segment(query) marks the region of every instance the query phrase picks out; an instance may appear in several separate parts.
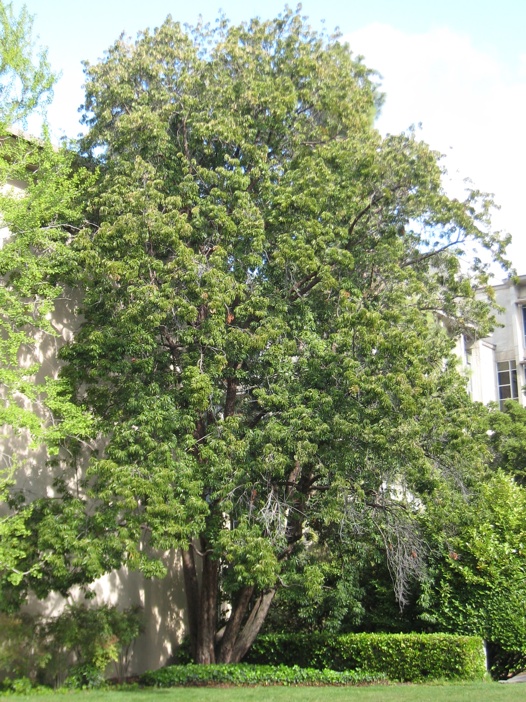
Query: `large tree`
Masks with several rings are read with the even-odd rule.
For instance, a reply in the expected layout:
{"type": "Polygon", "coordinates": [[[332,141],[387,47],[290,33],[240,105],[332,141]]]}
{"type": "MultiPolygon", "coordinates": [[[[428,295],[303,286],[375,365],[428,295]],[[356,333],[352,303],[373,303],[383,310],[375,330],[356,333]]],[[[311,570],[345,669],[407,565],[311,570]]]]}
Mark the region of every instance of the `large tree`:
{"type": "Polygon", "coordinates": [[[414,526],[419,494],[432,492],[446,479],[465,487],[475,475],[482,456],[469,428],[470,405],[452,354],[453,338],[467,326],[484,334],[491,323],[489,303],[474,292],[488,281],[478,259],[459,261],[471,241],[500,258],[503,242],[489,229],[489,201],[472,191],[463,202],[449,199],[442,189],[438,156],[411,133],[382,138],[373,126],[381,101],[374,75],[337,39],[314,33],[297,14],[287,12],[277,20],[231,27],[225,22],[185,31],[170,19],[132,43],[121,37],[98,65],[86,65],[85,137],[81,149],[98,174],[87,206],[89,225],[74,237],[75,279],[83,294],[82,323],[73,343],[63,349],[64,379],[75,388],[76,401],[94,414],[97,432],[107,438],[101,451],[90,460],[85,495],[68,493],[68,480],[61,483],[68,510],[91,500],[92,525],[98,529],[90,560],[101,566],[124,562],[153,576],[160,572],[154,549],[181,549],[191,646],[197,662],[240,660],[261,627],[278,587],[293,581],[295,569],[311,553],[340,554],[367,529],[376,529],[384,542],[399,600],[404,600],[407,578],[421,570],[424,550],[414,526]]]}

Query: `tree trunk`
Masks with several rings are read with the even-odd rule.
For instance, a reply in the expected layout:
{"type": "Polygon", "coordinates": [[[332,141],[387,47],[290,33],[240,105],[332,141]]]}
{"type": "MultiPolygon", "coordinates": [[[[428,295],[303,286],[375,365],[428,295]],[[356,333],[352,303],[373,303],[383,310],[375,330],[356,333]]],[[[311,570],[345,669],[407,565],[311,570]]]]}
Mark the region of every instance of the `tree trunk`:
{"type": "Polygon", "coordinates": [[[257,636],[264,622],[276,591],[275,588],[257,596],[247,617],[247,613],[255,590],[254,586],[248,586],[242,589],[234,605],[230,616],[219,638],[217,630],[218,620],[217,614],[219,575],[219,563],[211,558],[206,552],[206,544],[201,540],[203,551],[199,554],[203,560],[201,577],[198,578],[193,547],[182,551],[182,559],[187,607],[188,625],[192,656],[195,662],[200,664],[221,663],[237,663],[244,657],[257,636]]]}
{"type": "Polygon", "coordinates": [[[236,639],[235,645],[232,651],[230,662],[238,662],[245,656],[258,634],[265,620],[277,589],[274,588],[264,593],[260,594],[256,600],[248,618],[236,639]]]}
{"type": "Polygon", "coordinates": [[[199,554],[202,559],[201,578],[198,577],[193,545],[182,551],[182,560],[187,608],[188,626],[192,657],[195,662],[203,664],[215,663],[215,639],[217,627],[217,606],[219,571],[219,563],[206,553],[206,541],[201,538],[201,547],[203,551],[199,554]]]}
{"type": "Polygon", "coordinates": [[[204,554],[203,559],[198,618],[197,643],[195,661],[200,664],[206,664],[215,663],[215,636],[217,628],[217,604],[219,569],[219,563],[206,554],[206,543],[203,538],[201,542],[204,554]]]}
{"type": "Polygon", "coordinates": [[[223,663],[231,663],[234,650],[241,628],[242,623],[251,600],[254,590],[254,586],[247,586],[242,590],[232,611],[229,619],[225,627],[223,635],[220,643],[218,655],[218,662],[223,663]]]}
{"type": "Polygon", "coordinates": [[[199,624],[199,586],[196,569],[194,552],[191,546],[186,550],[181,550],[185,591],[187,607],[188,629],[192,657],[195,661],[197,654],[197,644],[199,624]]]}

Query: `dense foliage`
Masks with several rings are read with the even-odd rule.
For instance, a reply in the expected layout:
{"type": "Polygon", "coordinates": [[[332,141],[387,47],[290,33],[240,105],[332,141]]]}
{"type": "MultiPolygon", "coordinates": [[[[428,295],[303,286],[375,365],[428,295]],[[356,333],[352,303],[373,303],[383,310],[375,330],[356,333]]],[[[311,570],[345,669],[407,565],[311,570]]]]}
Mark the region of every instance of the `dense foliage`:
{"type": "MultiPolygon", "coordinates": [[[[78,194],[84,171],[73,168],[74,155],[51,145],[45,132],[39,141],[15,134],[10,128],[44,106],[54,81],[45,52],[35,50],[31,34],[32,20],[24,9],[16,16],[10,3],[0,2],[0,208],[3,223],[0,232],[0,424],[3,428],[2,451],[0,458],[0,501],[9,505],[10,513],[3,507],[0,516],[0,583],[17,586],[25,577],[38,577],[45,562],[53,558],[47,548],[34,549],[31,539],[35,537],[36,504],[27,504],[36,497],[32,488],[39,483],[49,484],[45,455],[37,462],[28,460],[29,450],[45,442],[51,454],[65,435],[81,433],[89,418],[69,401],[63,381],[55,382],[49,372],[49,361],[56,352],[64,326],[70,324],[74,306],[63,284],[65,271],[71,272],[69,249],[72,234],[83,220],[78,194]],[[29,486],[24,495],[12,489],[14,484],[29,486]],[[57,299],[63,315],[50,316],[57,308],[57,299]],[[55,418],[68,416],[60,426],[55,418]],[[24,187],[28,197],[20,197],[24,187]]],[[[0,607],[4,609],[17,604],[20,598],[5,596],[5,588],[0,586],[0,607]]]]}
{"type": "Polygon", "coordinates": [[[106,672],[111,663],[116,677],[121,681],[129,672],[129,663],[132,646],[142,629],[142,612],[137,608],[130,608],[122,611],[110,606],[90,607],[79,605],[70,605],[59,615],[51,619],[24,614],[0,615],[0,677],[4,688],[10,688],[14,680],[28,680],[33,685],[37,682],[56,688],[65,684],[70,687],[94,687],[104,682],[106,672]]]}
{"type": "Polygon", "coordinates": [[[523,486],[526,482],[526,409],[519,402],[507,401],[502,411],[493,408],[489,415],[489,441],[492,453],[492,463],[495,468],[499,468],[514,478],[515,482],[523,486]]]}
{"type": "Polygon", "coordinates": [[[32,19],[24,6],[18,15],[14,11],[12,3],[1,0],[0,5],[0,125],[4,128],[13,126],[18,122],[24,122],[29,115],[48,101],[55,79],[49,64],[46,50],[36,49],[32,34],[32,19]]]}
{"type": "Polygon", "coordinates": [[[334,670],[365,670],[371,673],[382,673],[390,680],[417,682],[427,679],[481,679],[485,673],[485,658],[482,639],[478,637],[456,636],[444,634],[358,634],[330,635],[321,634],[289,634],[260,636],[254,644],[246,660],[255,663],[264,662],[270,664],[296,665],[321,669],[330,668],[334,670]]]}
{"type": "MultiPolygon", "coordinates": [[[[464,509],[463,515],[457,515],[454,526],[443,526],[442,557],[435,565],[436,569],[426,616],[443,630],[478,635],[506,650],[526,654],[526,582],[524,577],[526,566],[526,492],[509,477],[499,471],[481,486],[469,509],[464,509]]],[[[440,533],[435,523],[436,534],[440,533]]]]}

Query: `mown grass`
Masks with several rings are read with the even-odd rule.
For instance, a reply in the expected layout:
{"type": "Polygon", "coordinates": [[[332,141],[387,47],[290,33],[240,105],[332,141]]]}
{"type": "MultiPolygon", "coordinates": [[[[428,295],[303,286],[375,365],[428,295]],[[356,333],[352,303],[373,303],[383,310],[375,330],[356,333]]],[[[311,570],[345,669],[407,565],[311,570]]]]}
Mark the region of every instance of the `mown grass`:
{"type": "Polygon", "coordinates": [[[483,683],[456,683],[409,685],[390,685],[340,688],[334,687],[266,687],[244,688],[188,688],[125,690],[96,690],[92,691],[9,697],[0,697],[3,700],[17,700],[21,702],[44,702],[48,701],[77,702],[333,702],[509,702],[526,702],[526,684],[502,684],[485,682],[483,683]]]}

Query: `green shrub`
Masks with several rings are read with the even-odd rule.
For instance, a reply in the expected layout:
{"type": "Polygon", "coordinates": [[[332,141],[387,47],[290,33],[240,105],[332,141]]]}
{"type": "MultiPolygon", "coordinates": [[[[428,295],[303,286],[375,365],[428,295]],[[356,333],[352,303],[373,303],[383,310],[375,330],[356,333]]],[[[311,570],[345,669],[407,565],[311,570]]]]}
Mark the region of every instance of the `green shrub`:
{"type": "Polygon", "coordinates": [[[46,642],[51,655],[46,671],[52,676],[55,686],[65,682],[71,687],[95,687],[102,684],[107,666],[111,663],[115,665],[118,678],[122,679],[126,671],[131,645],[141,630],[140,610],[136,608],[120,611],[116,607],[102,606],[90,608],[76,604],[67,607],[62,614],[48,623],[46,629],[46,642]]]}
{"type": "Polygon", "coordinates": [[[103,687],[106,683],[104,672],[100,668],[88,663],[73,666],[69,671],[68,675],[64,682],[64,687],[72,689],[90,689],[103,687]]]}
{"type": "Polygon", "coordinates": [[[0,613],[0,679],[6,678],[13,679],[28,679],[34,682],[38,674],[48,663],[50,655],[43,643],[41,634],[42,630],[41,624],[39,619],[26,614],[9,615],[0,613]]]}
{"type": "Polygon", "coordinates": [[[0,615],[0,679],[15,680],[27,679],[33,684],[38,680],[58,687],[65,682],[71,687],[94,687],[101,684],[108,664],[113,663],[118,680],[122,680],[127,672],[132,644],[141,631],[140,608],[134,608],[122,611],[114,607],[104,606],[87,608],[81,605],[70,605],[56,618],[48,620],[27,615],[0,615]]]}
{"type": "Polygon", "coordinates": [[[488,646],[488,660],[490,672],[492,677],[497,680],[501,680],[506,679],[523,671],[526,669],[526,654],[521,651],[507,651],[497,644],[490,643],[488,646]]]}
{"type": "Polygon", "coordinates": [[[378,674],[374,675],[356,671],[339,672],[330,670],[305,669],[298,666],[289,667],[282,665],[277,666],[261,665],[237,664],[207,665],[190,664],[169,666],[156,671],[149,671],[141,676],[140,681],[141,685],[158,687],[193,686],[201,686],[219,684],[227,684],[235,686],[254,685],[350,685],[379,682],[384,681],[384,676],[378,674]]]}
{"type": "Polygon", "coordinates": [[[417,682],[427,679],[481,679],[485,673],[485,659],[482,640],[477,637],[456,636],[443,634],[395,634],[363,633],[340,635],[314,634],[287,634],[265,635],[257,639],[245,660],[252,663],[295,665],[320,669],[328,668],[336,670],[366,670],[372,673],[384,674],[389,680],[417,682]]]}
{"type": "Polygon", "coordinates": [[[25,677],[21,677],[19,678],[9,679],[5,679],[2,685],[3,691],[12,692],[18,695],[27,695],[32,693],[34,687],[32,682],[29,678],[25,677]]]}
{"type": "Polygon", "coordinates": [[[35,685],[30,679],[26,677],[10,679],[4,679],[0,685],[0,694],[4,697],[34,695],[50,695],[55,694],[55,691],[50,688],[39,685],[35,685]]]}

